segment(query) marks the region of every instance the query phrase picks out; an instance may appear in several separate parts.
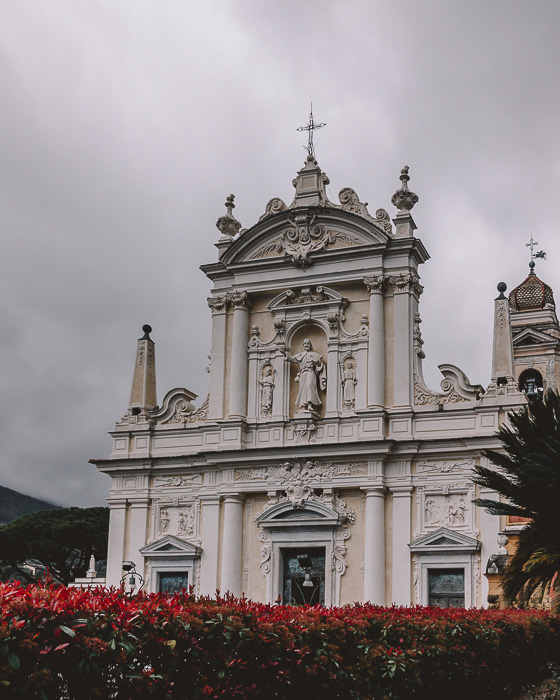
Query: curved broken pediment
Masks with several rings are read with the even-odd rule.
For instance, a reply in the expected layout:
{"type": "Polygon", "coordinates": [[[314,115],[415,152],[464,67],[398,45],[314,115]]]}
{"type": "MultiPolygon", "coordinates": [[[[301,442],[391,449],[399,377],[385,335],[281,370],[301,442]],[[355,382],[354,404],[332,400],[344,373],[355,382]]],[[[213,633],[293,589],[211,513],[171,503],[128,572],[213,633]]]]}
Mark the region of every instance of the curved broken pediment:
{"type": "Polygon", "coordinates": [[[197,422],[202,420],[206,420],[208,409],[208,397],[198,410],[192,402],[197,398],[196,394],[184,388],[177,388],[169,391],[164,397],[161,408],[151,414],[160,424],[180,424],[197,422]]]}
{"type": "Polygon", "coordinates": [[[311,265],[314,257],[322,252],[355,247],[375,245],[386,245],[391,236],[387,229],[387,219],[367,219],[349,210],[332,208],[302,207],[291,209],[284,209],[278,204],[278,212],[263,219],[233,242],[224,253],[222,260],[226,265],[234,263],[255,263],[273,260],[285,260],[304,270],[311,265]]]}
{"type": "Polygon", "coordinates": [[[295,508],[291,501],[283,501],[267,508],[258,516],[255,519],[256,523],[262,527],[268,528],[293,526],[301,524],[312,526],[331,527],[338,526],[342,520],[341,515],[321,502],[313,501],[305,501],[302,507],[295,508]]]}

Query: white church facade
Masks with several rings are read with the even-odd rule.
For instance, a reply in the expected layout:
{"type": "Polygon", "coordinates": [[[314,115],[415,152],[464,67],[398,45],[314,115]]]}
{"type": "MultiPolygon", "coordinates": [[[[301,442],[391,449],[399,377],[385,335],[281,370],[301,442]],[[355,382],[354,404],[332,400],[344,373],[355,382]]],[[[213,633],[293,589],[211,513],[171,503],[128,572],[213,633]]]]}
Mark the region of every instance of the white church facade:
{"type": "Polygon", "coordinates": [[[453,365],[441,365],[441,391],[430,390],[423,380],[419,304],[422,292],[419,268],[429,258],[410,212],[419,198],[409,189],[408,167],[401,171],[401,186],[391,200],[398,210],[393,220],[383,208],[372,215],[351,188],[341,190],[338,205],[327,200],[327,178],[311,154],[294,181],[295,197],[290,205],[272,198],[258,222],[244,231],[233,215],[233,197],[228,198],[225,215],[219,219],[218,260],[201,268],[214,284],[209,302],[212,324],[209,394],[197,409],[194,394],[184,388],[171,389],[157,406],[154,343],[147,325],[138,346],[129,410],[112,432],[113,448],[108,459],[91,461],[111,478],[107,585],[119,585],[123,561],[133,561],[150,591],[172,591],[192,584],[197,594],[214,594],[217,589],[265,602],[343,604],[361,601],[389,604],[485,605],[488,586],[484,573],[488,558],[497,552],[497,533],[519,527],[473,506],[472,498],[494,496],[472,484],[472,466],[483,462],[482,450],[499,446],[494,435],[509,411],[526,403],[525,393],[560,384],[560,333],[551,290],[533,273],[506,298],[504,284],[496,301],[491,385],[472,385],[462,371],[453,365]]]}

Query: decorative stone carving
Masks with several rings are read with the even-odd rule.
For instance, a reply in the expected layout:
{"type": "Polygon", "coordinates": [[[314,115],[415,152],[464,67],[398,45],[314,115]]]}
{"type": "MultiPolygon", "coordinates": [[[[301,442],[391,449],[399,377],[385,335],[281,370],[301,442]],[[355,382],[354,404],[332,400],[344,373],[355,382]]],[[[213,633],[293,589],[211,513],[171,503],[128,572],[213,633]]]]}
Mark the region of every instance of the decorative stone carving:
{"type": "Polygon", "coordinates": [[[350,413],[354,412],[355,406],[355,389],[357,382],[356,373],[353,362],[348,362],[342,373],[342,384],[343,406],[343,413],[350,413]]]}
{"type": "Polygon", "coordinates": [[[282,234],[282,245],[284,250],[291,258],[294,264],[304,271],[311,264],[310,253],[327,248],[329,244],[335,242],[334,234],[323,225],[314,224],[317,217],[316,212],[311,211],[307,212],[295,213],[290,217],[290,225],[282,234]]]}
{"type": "Polygon", "coordinates": [[[316,427],[314,423],[311,419],[303,421],[295,421],[292,426],[296,443],[315,443],[316,439],[316,427]]]}
{"type": "Polygon", "coordinates": [[[261,387],[261,399],[260,403],[261,409],[261,415],[264,417],[270,417],[272,414],[272,409],[274,386],[274,370],[271,364],[266,364],[262,370],[262,381],[258,381],[261,387]]]}
{"type": "Polygon", "coordinates": [[[419,282],[419,278],[417,274],[413,273],[401,273],[403,274],[389,276],[387,279],[388,283],[392,285],[395,293],[414,293],[417,298],[419,298],[423,291],[423,287],[419,282]]]}
{"type": "Polygon", "coordinates": [[[283,253],[291,258],[294,265],[304,270],[311,264],[310,254],[326,248],[338,240],[351,245],[360,245],[361,241],[357,238],[345,233],[328,230],[324,225],[316,223],[317,212],[311,208],[305,211],[296,211],[290,212],[287,228],[283,231],[282,235],[269,243],[252,254],[250,259],[259,259],[283,253]]]}
{"type": "Polygon", "coordinates": [[[278,213],[287,209],[286,205],[282,199],[276,197],[269,200],[266,206],[264,214],[259,218],[259,222],[260,221],[274,214],[278,213]]]}
{"type": "Polygon", "coordinates": [[[215,225],[219,229],[223,236],[228,236],[232,238],[238,233],[241,227],[241,223],[234,218],[232,212],[235,207],[234,200],[234,195],[229,195],[226,200],[225,207],[226,205],[226,215],[219,218],[215,225]]]}
{"type": "Polygon", "coordinates": [[[338,196],[343,210],[358,214],[365,217],[370,218],[369,213],[367,209],[368,203],[361,203],[358,196],[353,188],[347,187],[341,190],[338,196]]]}
{"type": "Polygon", "coordinates": [[[377,210],[375,217],[371,216],[367,210],[368,202],[362,203],[357,194],[351,187],[345,187],[338,194],[342,209],[359,215],[378,224],[387,234],[392,235],[392,229],[391,220],[388,213],[382,208],[377,210]]]}
{"type": "Polygon", "coordinates": [[[334,547],[332,555],[332,569],[337,571],[342,574],[344,573],[348,565],[346,558],[347,552],[347,548],[344,544],[340,544],[336,543],[334,547]]]}
{"type": "Polygon", "coordinates": [[[426,487],[418,487],[418,519],[419,529],[415,534],[415,538],[421,534],[444,526],[450,530],[478,535],[478,531],[475,526],[473,507],[471,502],[474,495],[473,487],[465,484],[444,484],[440,486],[426,487]]]}
{"type": "Polygon", "coordinates": [[[392,234],[392,227],[391,220],[390,216],[386,210],[381,208],[376,211],[375,218],[372,219],[377,223],[384,229],[387,234],[392,234]]]}
{"type": "Polygon", "coordinates": [[[420,565],[418,557],[415,554],[412,558],[413,570],[412,575],[413,597],[413,602],[419,605],[420,599],[419,585],[420,571],[420,565]]]}
{"type": "Polygon", "coordinates": [[[250,307],[250,303],[247,291],[237,291],[227,294],[227,301],[235,310],[236,308],[249,309],[250,307]]]}
{"type": "Polygon", "coordinates": [[[364,278],[364,283],[368,289],[370,294],[375,293],[383,293],[386,287],[387,283],[387,279],[382,275],[375,275],[368,277],[364,278]]]}
{"type": "Polygon", "coordinates": [[[169,528],[170,519],[168,510],[166,508],[162,508],[160,512],[160,533],[166,533],[169,528]]]}
{"type": "Polygon", "coordinates": [[[289,304],[305,304],[309,303],[326,301],[330,298],[324,293],[323,287],[319,286],[315,288],[307,287],[309,288],[302,288],[298,293],[291,290],[286,291],[286,302],[289,304]]]}
{"type": "Polygon", "coordinates": [[[251,337],[248,342],[248,346],[251,348],[261,347],[265,344],[262,340],[260,336],[260,331],[258,326],[253,325],[251,331],[251,337]]]}
{"type": "Polygon", "coordinates": [[[410,211],[419,200],[418,196],[413,192],[409,190],[408,185],[410,178],[408,174],[409,170],[409,166],[405,166],[401,171],[400,179],[402,184],[400,189],[396,191],[391,200],[392,204],[399,210],[399,214],[408,214],[410,211]]]}
{"type": "Polygon", "coordinates": [[[303,341],[303,351],[293,356],[288,353],[285,348],[279,348],[289,362],[293,362],[299,365],[299,371],[295,379],[299,384],[299,390],[296,402],[300,409],[309,411],[313,411],[317,407],[321,406],[322,402],[319,396],[319,389],[326,390],[326,369],[322,356],[313,351],[312,344],[308,338],[303,341]]]}
{"type": "Polygon", "coordinates": [[[202,483],[202,474],[187,474],[187,475],[168,477],[156,477],[154,480],[154,487],[176,487],[189,486],[195,483],[202,483]]]}
{"type": "Polygon", "coordinates": [[[269,468],[257,468],[255,469],[238,469],[234,470],[234,481],[244,481],[265,480],[269,477],[269,468]]]}
{"type": "Polygon", "coordinates": [[[286,496],[283,500],[289,500],[294,508],[305,508],[305,501],[315,501],[324,503],[340,514],[345,522],[353,524],[357,518],[353,509],[347,507],[344,501],[335,493],[327,489],[320,496],[311,484],[321,480],[329,470],[328,466],[324,467],[319,463],[308,461],[303,464],[298,462],[285,462],[278,468],[277,476],[285,486],[286,496]]]}
{"type": "Polygon", "coordinates": [[[207,301],[213,315],[217,313],[225,312],[227,302],[227,298],[225,294],[224,294],[213,297],[208,297],[207,301]]]}
{"type": "Polygon", "coordinates": [[[432,404],[436,405],[477,400],[484,391],[482,385],[471,385],[465,374],[458,368],[452,365],[446,364],[438,366],[444,377],[440,385],[443,393],[441,394],[434,392],[429,389],[421,382],[417,376],[414,387],[415,392],[414,401],[416,405],[425,405],[432,404]]]}
{"type": "Polygon", "coordinates": [[[417,473],[448,474],[455,472],[471,471],[474,466],[474,458],[457,461],[429,462],[420,462],[417,466],[417,473]]]}
{"type": "MultiPolygon", "coordinates": [[[[346,464],[315,462],[308,461],[305,465],[304,474],[304,478],[309,478],[310,482],[317,483],[327,482],[337,477],[366,475],[368,472],[368,464],[365,462],[354,462],[346,464]]],[[[251,469],[238,469],[234,470],[234,481],[248,481],[269,480],[284,483],[289,479],[284,464],[279,467],[259,467],[251,469]]]]}
{"type": "Polygon", "coordinates": [[[184,423],[194,423],[207,420],[209,404],[209,399],[208,395],[202,405],[197,409],[191,401],[197,396],[186,390],[179,389],[171,392],[164,398],[162,408],[155,414],[157,418],[160,418],[163,424],[184,423]]]}
{"type": "Polygon", "coordinates": [[[193,504],[184,511],[179,513],[177,529],[177,536],[185,538],[192,538],[194,534],[195,513],[193,504]]]}
{"type": "Polygon", "coordinates": [[[463,524],[465,520],[466,505],[464,496],[459,497],[455,496],[444,495],[442,496],[431,496],[426,498],[424,504],[425,515],[424,522],[426,526],[434,525],[451,527],[456,524],[463,524]]]}

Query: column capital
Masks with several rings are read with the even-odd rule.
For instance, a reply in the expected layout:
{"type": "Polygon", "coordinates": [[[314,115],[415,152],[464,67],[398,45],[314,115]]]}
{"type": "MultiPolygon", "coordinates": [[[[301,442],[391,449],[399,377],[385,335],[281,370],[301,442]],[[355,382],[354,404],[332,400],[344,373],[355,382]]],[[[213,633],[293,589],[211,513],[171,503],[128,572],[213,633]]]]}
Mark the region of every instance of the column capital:
{"type": "Polygon", "coordinates": [[[378,485],[366,486],[360,487],[360,490],[365,494],[366,498],[373,497],[378,497],[385,498],[385,493],[386,495],[387,490],[385,486],[381,484],[382,485],[378,485]]]}
{"type": "Polygon", "coordinates": [[[234,310],[238,309],[249,310],[250,306],[251,306],[247,291],[235,291],[227,294],[227,302],[232,306],[234,310]]]}
{"type": "Polygon", "coordinates": [[[369,293],[372,294],[377,293],[382,295],[385,290],[387,285],[386,284],[387,280],[383,274],[369,276],[364,278],[364,283],[368,289],[369,293]]]}
{"type": "Polygon", "coordinates": [[[200,501],[202,505],[204,505],[213,506],[211,505],[218,506],[220,503],[220,497],[221,496],[212,494],[213,495],[205,496],[201,495],[200,497],[200,501]]]}
{"type": "Polygon", "coordinates": [[[245,499],[244,494],[234,493],[229,494],[223,494],[222,497],[224,503],[230,503],[243,504],[245,499]]]}
{"type": "Polygon", "coordinates": [[[413,272],[403,273],[396,275],[392,275],[387,278],[388,283],[393,286],[394,294],[403,293],[414,293],[417,298],[419,298],[423,291],[423,287],[419,282],[419,276],[414,270],[413,272]]]}
{"type": "Polygon", "coordinates": [[[410,497],[413,490],[413,486],[395,486],[390,488],[391,493],[393,496],[393,498],[406,497],[410,497]]]}
{"type": "Polygon", "coordinates": [[[208,303],[213,315],[226,312],[227,296],[226,294],[222,294],[214,297],[210,297],[207,299],[208,303]]]}

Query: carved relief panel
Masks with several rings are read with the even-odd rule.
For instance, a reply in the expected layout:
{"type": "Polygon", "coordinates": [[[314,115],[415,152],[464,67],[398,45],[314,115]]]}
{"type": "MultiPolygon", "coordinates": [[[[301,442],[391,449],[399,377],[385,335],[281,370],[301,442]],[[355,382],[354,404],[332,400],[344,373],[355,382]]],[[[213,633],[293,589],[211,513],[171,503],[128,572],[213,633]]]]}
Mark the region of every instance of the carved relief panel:
{"type": "Polygon", "coordinates": [[[415,534],[416,537],[442,527],[448,528],[455,531],[478,535],[474,520],[474,509],[471,501],[474,497],[474,487],[466,484],[461,483],[429,486],[422,486],[418,488],[417,506],[418,510],[417,515],[418,530],[415,534]]]}
{"type": "Polygon", "coordinates": [[[200,511],[198,499],[190,500],[186,498],[162,498],[153,500],[153,534],[152,541],[166,535],[172,535],[195,544],[200,544],[199,529],[199,515],[200,511]]]}

